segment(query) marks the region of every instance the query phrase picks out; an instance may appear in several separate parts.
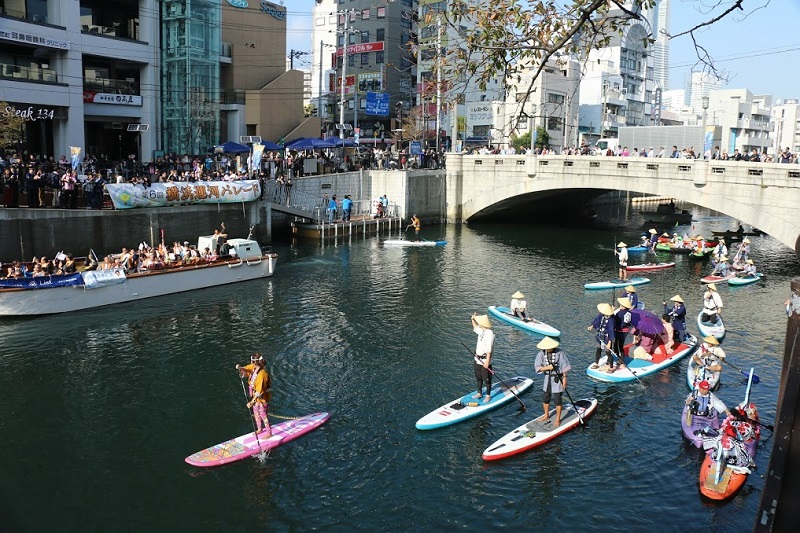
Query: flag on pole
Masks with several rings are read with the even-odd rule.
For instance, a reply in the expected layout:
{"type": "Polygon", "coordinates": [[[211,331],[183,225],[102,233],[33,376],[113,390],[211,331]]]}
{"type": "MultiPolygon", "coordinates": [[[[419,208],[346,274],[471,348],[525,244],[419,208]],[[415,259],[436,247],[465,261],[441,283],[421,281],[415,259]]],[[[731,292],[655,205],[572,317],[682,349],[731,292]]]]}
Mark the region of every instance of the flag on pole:
{"type": "Polygon", "coordinates": [[[251,164],[251,170],[256,171],[260,169],[261,165],[262,157],[265,146],[259,143],[255,143],[253,146],[253,150],[251,164]]]}
{"type": "Polygon", "coordinates": [[[70,146],[71,160],[71,167],[76,170],[79,165],[80,161],[81,148],[79,147],[70,146]]]}

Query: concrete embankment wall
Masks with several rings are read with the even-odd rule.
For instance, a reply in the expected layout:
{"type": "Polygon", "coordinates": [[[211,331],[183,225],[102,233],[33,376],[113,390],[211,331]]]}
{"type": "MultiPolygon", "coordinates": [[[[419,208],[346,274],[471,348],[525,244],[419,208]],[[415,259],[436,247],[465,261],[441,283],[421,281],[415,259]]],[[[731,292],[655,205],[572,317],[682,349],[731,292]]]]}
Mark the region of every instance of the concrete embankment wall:
{"type": "MultiPolygon", "coordinates": [[[[189,241],[195,245],[199,236],[213,234],[214,228],[225,222],[230,238],[246,237],[251,226],[255,226],[254,238],[263,245],[271,244],[273,239],[289,233],[290,216],[275,209],[268,209],[268,202],[261,201],[241,204],[195,205],[103,211],[17,208],[0,210],[0,261],[5,262],[20,259],[28,261],[35,256],[52,256],[60,251],[72,253],[76,256],[85,256],[92,248],[98,256],[119,252],[122,247],[133,247],[144,241],[151,245],[161,242],[161,229],[166,243],[189,241]],[[267,217],[271,217],[271,224],[267,224],[267,217]]],[[[293,179],[294,189],[319,196],[327,192],[329,197],[336,194],[339,203],[346,193],[355,200],[376,198],[384,193],[398,209],[398,216],[407,219],[416,212],[424,222],[442,221],[445,213],[444,196],[445,171],[380,171],[334,174],[293,179]]]]}

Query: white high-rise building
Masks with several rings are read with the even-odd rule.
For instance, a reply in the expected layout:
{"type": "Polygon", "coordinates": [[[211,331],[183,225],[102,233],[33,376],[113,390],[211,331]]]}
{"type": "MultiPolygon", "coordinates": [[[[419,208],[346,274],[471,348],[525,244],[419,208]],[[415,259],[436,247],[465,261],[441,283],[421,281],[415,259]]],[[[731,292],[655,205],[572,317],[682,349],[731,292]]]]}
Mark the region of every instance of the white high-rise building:
{"type": "Polygon", "coordinates": [[[653,80],[656,87],[666,90],[669,85],[669,40],[667,35],[669,31],[669,22],[670,0],[656,0],[654,7],[643,12],[651,27],[652,34],[656,41],[651,48],[653,59],[653,80]]]}
{"type": "Polygon", "coordinates": [[[696,112],[702,112],[702,103],[703,97],[708,97],[712,91],[718,90],[722,88],[722,84],[721,80],[712,74],[704,72],[692,72],[689,84],[689,105],[694,108],[696,112]]]}
{"type": "Polygon", "coordinates": [[[800,153],[800,101],[797,99],[787,99],[773,106],[771,112],[771,120],[775,128],[774,138],[775,142],[774,147],[776,154],[788,147],[790,151],[794,154],[800,153]]]}

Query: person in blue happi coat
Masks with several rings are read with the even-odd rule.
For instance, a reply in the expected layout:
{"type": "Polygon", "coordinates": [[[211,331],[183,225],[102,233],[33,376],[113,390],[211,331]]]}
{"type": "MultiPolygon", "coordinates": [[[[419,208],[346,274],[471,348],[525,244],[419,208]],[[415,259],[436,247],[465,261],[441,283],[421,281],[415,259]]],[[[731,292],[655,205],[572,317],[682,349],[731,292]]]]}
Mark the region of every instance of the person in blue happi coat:
{"type": "Polygon", "coordinates": [[[615,337],[614,327],[615,323],[613,316],[614,311],[611,305],[607,303],[603,303],[596,305],[599,313],[590,326],[587,328],[589,331],[596,330],[595,336],[597,343],[595,358],[595,362],[590,367],[594,369],[598,369],[602,351],[605,351],[607,355],[608,373],[613,372],[614,362],[612,351],[612,347],[615,337]]]}
{"type": "Polygon", "coordinates": [[[673,339],[675,343],[680,343],[684,341],[686,337],[686,308],[680,295],[676,295],[669,299],[673,303],[671,309],[665,301],[664,306],[665,314],[669,315],[674,331],[674,335],[673,339]]]}

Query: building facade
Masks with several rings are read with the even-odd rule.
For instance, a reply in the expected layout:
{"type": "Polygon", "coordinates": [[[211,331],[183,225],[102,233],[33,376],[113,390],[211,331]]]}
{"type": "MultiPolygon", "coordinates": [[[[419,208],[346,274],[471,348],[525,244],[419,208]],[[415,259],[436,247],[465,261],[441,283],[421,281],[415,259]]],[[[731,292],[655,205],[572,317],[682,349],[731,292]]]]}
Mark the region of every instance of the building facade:
{"type": "Polygon", "coordinates": [[[60,0],[3,0],[0,15],[0,99],[8,104],[1,112],[21,114],[25,119],[16,151],[59,157],[70,154],[70,147],[81,147],[81,156],[89,154],[112,161],[121,160],[131,154],[151,154],[158,144],[160,111],[157,101],[160,93],[159,12],[157,0],[83,0],[67,2],[60,0]]]}
{"type": "Polygon", "coordinates": [[[788,147],[792,154],[796,154],[800,153],[800,101],[797,99],[787,99],[773,106],[771,112],[771,120],[775,127],[774,144],[773,146],[776,153],[780,153],[784,149],[788,147]]]}

